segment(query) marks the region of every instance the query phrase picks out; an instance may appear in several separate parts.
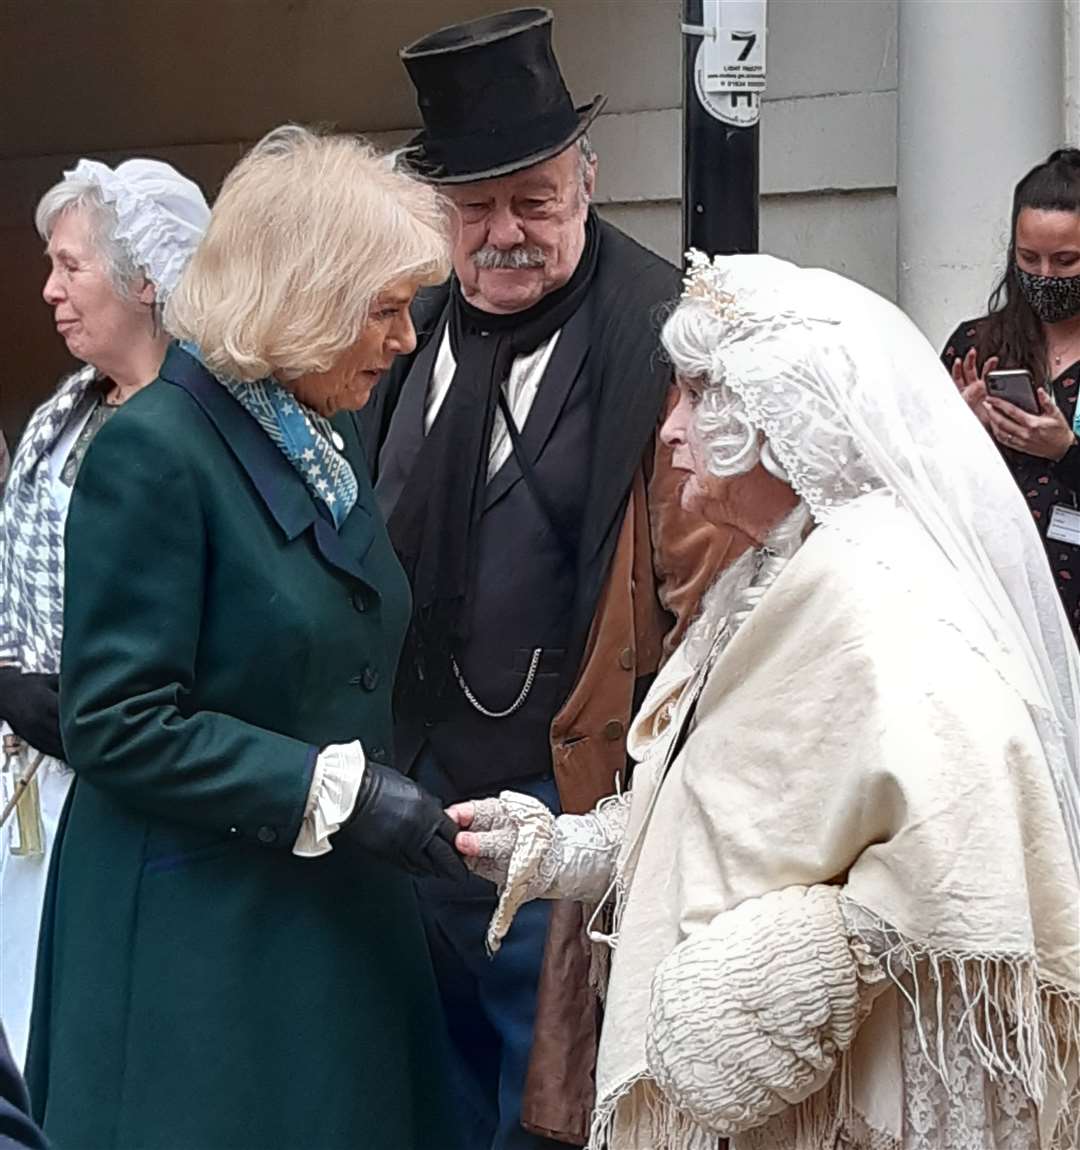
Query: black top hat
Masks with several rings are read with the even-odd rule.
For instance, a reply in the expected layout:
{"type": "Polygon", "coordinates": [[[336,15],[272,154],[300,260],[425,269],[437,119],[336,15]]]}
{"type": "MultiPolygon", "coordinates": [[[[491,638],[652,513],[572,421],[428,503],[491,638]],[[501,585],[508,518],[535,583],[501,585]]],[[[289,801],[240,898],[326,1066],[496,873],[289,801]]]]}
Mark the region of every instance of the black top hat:
{"type": "Polygon", "coordinates": [[[575,108],[560,71],[551,43],[552,12],[543,8],[523,8],[440,29],[401,50],[401,57],[416,89],[424,130],[411,142],[408,160],[415,173],[435,183],[459,183],[506,175],[559,154],[585,132],[607,100],[598,95],[587,106],[575,108]]]}

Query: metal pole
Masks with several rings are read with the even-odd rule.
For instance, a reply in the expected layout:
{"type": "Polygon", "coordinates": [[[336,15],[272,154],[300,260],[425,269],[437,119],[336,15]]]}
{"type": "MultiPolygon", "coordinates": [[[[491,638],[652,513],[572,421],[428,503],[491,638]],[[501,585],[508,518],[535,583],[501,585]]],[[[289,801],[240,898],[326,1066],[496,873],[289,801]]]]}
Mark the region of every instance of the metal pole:
{"type": "MultiPolygon", "coordinates": [[[[697,248],[708,254],[754,253],[759,249],[759,130],[757,120],[761,96],[747,92],[703,93],[695,75],[702,35],[683,32],[683,246],[697,248]]],[[[699,28],[703,21],[703,0],[683,0],[683,24],[699,28]]]]}

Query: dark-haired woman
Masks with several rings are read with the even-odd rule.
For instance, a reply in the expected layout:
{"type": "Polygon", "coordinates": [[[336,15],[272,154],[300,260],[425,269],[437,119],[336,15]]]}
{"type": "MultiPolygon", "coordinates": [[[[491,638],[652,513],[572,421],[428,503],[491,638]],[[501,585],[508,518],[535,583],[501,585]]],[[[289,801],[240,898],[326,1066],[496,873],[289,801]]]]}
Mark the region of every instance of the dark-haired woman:
{"type": "Polygon", "coordinates": [[[997,443],[1028,504],[1044,542],[1055,580],[1074,633],[1080,636],[1080,444],[1077,439],[1077,394],[1080,387],[1080,149],[1061,149],[1024,176],[1014,191],[1011,235],[1006,270],[989,298],[989,315],[960,325],[949,339],[942,357],[967,402],[997,443]],[[985,376],[996,368],[1028,369],[1037,388],[1040,413],[1031,416],[1015,405],[987,395],[985,376]]]}

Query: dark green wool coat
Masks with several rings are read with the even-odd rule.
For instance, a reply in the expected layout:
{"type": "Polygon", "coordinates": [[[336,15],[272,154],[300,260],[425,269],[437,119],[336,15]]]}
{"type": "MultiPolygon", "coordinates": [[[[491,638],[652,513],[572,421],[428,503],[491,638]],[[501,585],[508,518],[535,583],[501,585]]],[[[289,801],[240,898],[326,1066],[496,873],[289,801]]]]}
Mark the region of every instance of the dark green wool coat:
{"type": "Polygon", "coordinates": [[[452,1147],[439,1008],[410,878],[392,867],[338,850],[315,860],[292,855],[319,747],[356,739],[384,762],[391,745],[391,688],[409,610],[408,591],[375,505],[351,418],[335,418],[360,485],[358,501],[339,534],[319,511],[297,474],[252,418],[190,357],[174,345],[157,380],[130,401],[98,434],[81,468],[68,518],[61,713],[67,757],[77,776],[58,837],[46,900],[28,1071],[35,1113],[58,1150],[429,1150],[452,1147]]]}

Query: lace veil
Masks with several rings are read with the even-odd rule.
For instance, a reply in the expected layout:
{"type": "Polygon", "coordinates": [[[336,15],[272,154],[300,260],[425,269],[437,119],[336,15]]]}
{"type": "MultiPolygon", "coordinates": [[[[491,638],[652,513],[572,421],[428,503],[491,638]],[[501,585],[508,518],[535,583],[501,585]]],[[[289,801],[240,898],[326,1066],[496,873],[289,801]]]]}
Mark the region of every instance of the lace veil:
{"type": "Polygon", "coordinates": [[[961,399],[930,344],[906,316],[883,298],[832,272],[798,267],[768,256],[707,257],[692,252],[682,308],[702,308],[722,319],[721,336],[713,345],[710,376],[741,400],[751,425],[762,433],[816,522],[825,523],[856,501],[890,495],[913,514],[961,578],[969,598],[990,627],[997,649],[978,652],[1025,697],[1050,765],[1075,867],[1080,875],[1080,774],[1077,721],[1080,692],[1080,659],[1030,511],[990,439],[961,399]]]}

